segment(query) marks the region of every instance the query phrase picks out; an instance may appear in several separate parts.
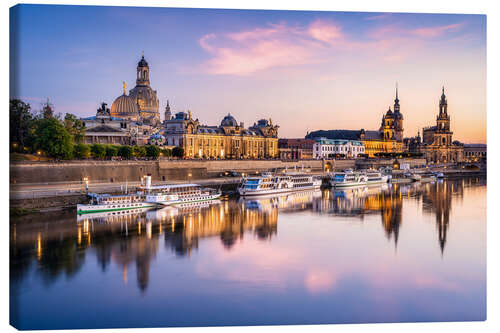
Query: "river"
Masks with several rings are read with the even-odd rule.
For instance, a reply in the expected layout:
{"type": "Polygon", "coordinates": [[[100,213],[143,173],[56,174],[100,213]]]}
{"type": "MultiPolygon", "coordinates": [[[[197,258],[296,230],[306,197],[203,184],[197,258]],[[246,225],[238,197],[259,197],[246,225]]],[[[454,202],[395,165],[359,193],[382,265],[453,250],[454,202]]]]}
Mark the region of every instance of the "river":
{"type": "Polygon", "coordinates": [[[10,221],[10,281],[11,323],[21,329],[54,329],[183,326],[354,323],[486,320],[486,179],[471,177],[430,183],[398,184],[359,188],[338,191],[330,189],[247,200],[227,198],[214,202],[118,215],[77,217],[75,211],[60,211],[24,216],[10,221]]]}

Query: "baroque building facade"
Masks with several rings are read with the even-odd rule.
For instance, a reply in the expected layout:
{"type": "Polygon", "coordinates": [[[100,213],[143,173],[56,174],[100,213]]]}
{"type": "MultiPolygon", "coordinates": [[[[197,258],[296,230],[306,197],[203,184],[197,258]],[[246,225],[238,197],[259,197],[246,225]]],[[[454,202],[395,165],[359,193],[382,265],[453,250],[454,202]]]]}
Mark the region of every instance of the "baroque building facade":
{"type": "MultiPolygon", "coordinates": [[[[229,114],[223,118],[219,126],[215,126],[201,125],[198,119],[193,119],[190,111],[176,113],[174,117],[166,118],[164,135],[168,146],[175,146],[183,148],[185,158],[278,158],[278,130],[279,126],[273,124],[271,119],[262,119],[249,128],[245,128],[243,123],[238,123],[234,117],[229,114]]],[[[164,113],[170,112],[170,107],[168,106],[168,110],[164,113]]]]}
{"type": "Polygon", "coordinates": [[[398,89],[396,86],[396,94],[393,107],[394,111],[389,108],[387,112],[382,115],[381,125],[378,130],[322,130],[310,132],[306,135],[306,139],[326,138],[332,140],[352,140],[361,141],[364,147],[364,154],[370,157],[375,157],[377,153],[396,153],[403,152],[404,147],[403,142],[403,135],[404,131],[403,122],[404,118],[401,112],[398,95],[398,89]]]}
{"type": "Polygon", "coordinates": [[[423,128],[422,135],[422,142],[419,147],[420,153],[421,151],[428,162],[438,163],[463,162],[463,145],[452,139],[453,133],[450,127],[450,118],[447,107],[448,106],[446,97],[443,86],[441,97],[439,103],[439,112],[436,118],[436,125],[423,128]]]}
{"type": "Polygon", "coordinates": [[[129,120],[138,121],[156,126],[160,124],[159,101],[156,90],[153,90],[150,85],[150,70],[149,65],[145,59],[143,54],[137,66],[136,77],[136,86],[128,92],[128,96],[126,90],[126,82],[123,83],[123,94],[117,98],[116,98],[111,107],[111,116],[119,118],[124,118],[129,120]]]}
{"type": "Polygon", "coordinates": [[[155,130],[151,125],[125,118],[115,117],[111,115],[111,110],[108,108],[106,103],[101,103],[101,107],[97,111],[95,116],[88,117],[80,119],[85,129],[84,142],[86,144],[92,144],[96,143],[103,144],[134,145],[145,145],[147,142],[149,137],[155,130]]]}

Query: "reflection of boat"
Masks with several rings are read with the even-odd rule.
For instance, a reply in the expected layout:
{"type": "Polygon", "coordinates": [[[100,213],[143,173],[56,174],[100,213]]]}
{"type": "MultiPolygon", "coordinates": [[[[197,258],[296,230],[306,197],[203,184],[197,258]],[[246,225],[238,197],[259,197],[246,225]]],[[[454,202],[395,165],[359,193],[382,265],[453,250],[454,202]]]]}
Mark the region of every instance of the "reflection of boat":
{"type": "Polygon", "coordinates": [[[221,192],[210,188],[204,188],[197,184],[178,184],[176,185],[168,185],[148,186],[144,188],[146,195],[146,202],[163,205],[182,204],[196,202],[201,202],[220,198],[221,192]]]}
{"type": "Polygon", "coordinates": [[[89,193],[88,195],[91,199],[90,204],[77,204],[77,214],[83,214],[121,211],[141,209],[142,208],[152,208],[156,205],[144,201],[144,196],[140,194],[129,194],[117,195],[103,194],[89,193]]]}
{"type": "Polygon", "coordinates": [[[330,182],[331,186],[337,188],[357,186],[362,186],[367,185],[367,178],[366,174],[359,172],[354,172],[350,170],[347,170],[343,172],[337,172],[330,175],[330,182]]]}
{"type": "Polygon", "coordinates": [[[242,196],[257,196],[268,194],[276,194],[290,192],[319,189],[322,183],[321,178],[305,173],[294,172],[292,173],[274,174],[270,173],[266,173],[261,176],[249,177],[244,178],[238,190],[239,194],[242,196]]]}
{"type": "Polygon", "coordinates": [[[315,190],[313,191],[303,191],[291,193],[273,194],[248,197],[241,197],[239,202],[243,204],[245,208],[250,209],[264,210],[267,209],[287,209],[296,208],[312,202],[314,198],[318,198],[322,196],[321,190],[315,190]]]}
{"type": "Polygon", "coordinates": [[[80,214],[77,215],[77,221],[81,221],[85,219],[102,219],[102,218],[106,219],[114,217],[129,216],[139,214],[153,210],[150,208],[152,207],[139,208],[141,207],[127,210],[115,211],[93,212],[86,213],[80,214]]]}

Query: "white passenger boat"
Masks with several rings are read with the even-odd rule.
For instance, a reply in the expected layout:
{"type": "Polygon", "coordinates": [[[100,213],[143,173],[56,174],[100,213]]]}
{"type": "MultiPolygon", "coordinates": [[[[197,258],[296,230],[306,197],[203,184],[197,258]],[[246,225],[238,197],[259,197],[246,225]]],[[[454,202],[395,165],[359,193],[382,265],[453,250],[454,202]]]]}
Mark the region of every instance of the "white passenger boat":
{"type": "Polygon", "coordinates": [[[368,170],[367,172],[366,170],[367,183],[368,185],[377,184],[383,184],[388,182],[389,180],[389,176],[387,175],[385,175],[378,171],[374,170],[368,170]]]}
{"type": "Polygon", "coordinates": [[[206,201],[218,199],[221,195],[221,192],[210,188],[204,188],[197,184],[177,184],[173,185],[167,185],[147,186],[142,189],[145,191],[145,202],[162,205],[172,205],[206,201]]]}
{"type": "Polygon", "coordinates": [[[89,193],[88,195],[91,199],[89,204],[77,204],[77,214],[101,213],[106,212],[113,212],[129,210],[135,210],[155,207],[155,205],[144,201],[144,196],[140,194],[125,194],[119,195],[103,194],[89,193]]]}
{"type": "Polygon", "coordinates": [[[273,194],[301,191],[305,190],[320,189],[322,181],[320,177],[305,173],[299,172],[293,172],[291,173],[278,173],[274,174],[270,173],[264,173],[260,176],[245,177],[238,189],[239,194],[242,196],[259,196],[273,194]]]}
{"type": "Polygon", "coordinates": [[[330,174],[330,185],[335,188],[339,188],[357,186],[364,186],[368,184],[367,177],[365,173],[360,172],[356,172],[349,170],[342,172],[337,172],[330,174]]]}

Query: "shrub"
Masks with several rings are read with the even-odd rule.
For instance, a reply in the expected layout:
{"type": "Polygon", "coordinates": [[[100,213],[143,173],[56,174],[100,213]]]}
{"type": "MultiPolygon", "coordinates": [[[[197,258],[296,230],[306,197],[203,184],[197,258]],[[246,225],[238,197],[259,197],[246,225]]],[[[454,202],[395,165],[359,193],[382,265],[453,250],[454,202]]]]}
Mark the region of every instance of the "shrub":
{"type": "Polygon", "coordinates": [[[134,146],[133,149],[133,155],[136,157],[145,157],[146,155],[146,150],[144,146],[134,146]]]}
{"type": "Polygon", "coordinates": [[[175,157],[180,157],[180,158],[184,156],[184,149],[180,147],[174,147],[172,150],[172,156],[175,157]]]}
{"type": "Polygon", "coordinates": [[[118,156],[119,156],[126,159],[130,159],[133,155],[133,148],[130,146],[121,146],[118,150],[118,156]]]}
{"type": "Polygon", "coordinates": [[[85,159],[90,157],[90,149],[89,145],[85,144],[78,144],[74,146],[74,157],[78,159],[85,159]]]}
{"type": "Polygon", "coordinates": [[[146,151],[146,156],[149,157],[156,159],[159,157],[160,153],[160,149],[158,146],[154,145],[149,145],[145,147],[146,151]]]}
{"type": "Polygon", "coordinates": [[[110,158],[114,157],[118,155],[118,150],[120,149],[116,146],[112,145],[107,145],[105,149],[105,156],[109,158],[110,158]]]}
{"type": "Polygon", "coordinates": [[[98,144],[92,144],[90,149],[93,157],[99,159],[103,159],[106,155],[106,148],[104,145],[98,144]]]}

